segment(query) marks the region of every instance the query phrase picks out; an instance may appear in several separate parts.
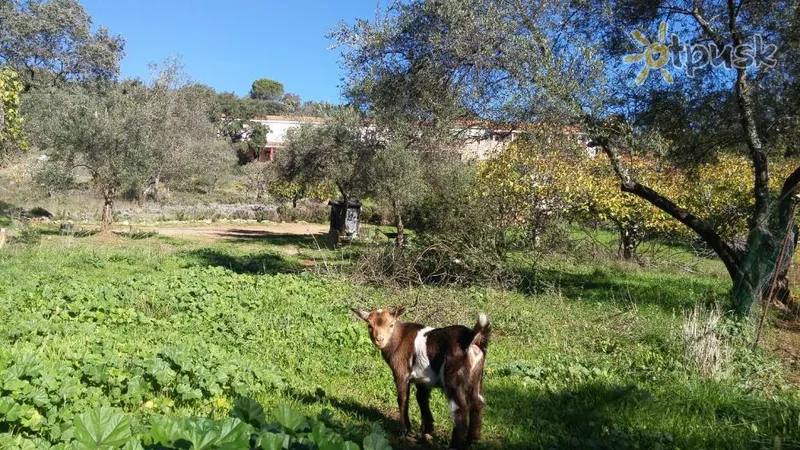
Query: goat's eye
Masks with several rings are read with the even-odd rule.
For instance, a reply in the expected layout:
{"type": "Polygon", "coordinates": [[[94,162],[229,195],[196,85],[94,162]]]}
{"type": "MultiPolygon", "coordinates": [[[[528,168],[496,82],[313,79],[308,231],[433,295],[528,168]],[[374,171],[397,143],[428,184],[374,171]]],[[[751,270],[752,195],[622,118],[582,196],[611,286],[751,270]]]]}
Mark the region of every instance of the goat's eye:
{"type": "Polygon", "coordinates": [[[394,323],[390,325],[390,329],[394,328],[395,324],[394,323]]]}

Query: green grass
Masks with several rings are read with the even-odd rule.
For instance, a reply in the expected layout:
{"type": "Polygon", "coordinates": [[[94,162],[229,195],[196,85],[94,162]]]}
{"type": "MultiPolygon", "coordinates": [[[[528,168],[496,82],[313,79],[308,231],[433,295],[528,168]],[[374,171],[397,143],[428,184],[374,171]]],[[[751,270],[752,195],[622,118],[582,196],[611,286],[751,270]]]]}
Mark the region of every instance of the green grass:
{"type": "MultiPolygon", "coordinates": [[[[683,311],[695,304],[723,301],[727,285],[716,269],[690,274],[677,265],[656,270],[612,262],[583,262],[554,257],[538,262],[530,288],[508,291],[487,288],[390,290],[356,286],[340,276],[322,277],[303,272],[302,255],[286,256],[280,246],[299,244],[292,240],[220,243],[211,246],[159,236],[124,238],[46,236],[40,245],[7,245],[0,253],[0,385],[2,397],[27,407],[21,417],[10,417],[0,401],[0,432],[41,438],[50,442],[70,443],[73,414],[109,403],[133,416],[135,431],[159,415],[225,417],[235,397],[251,396],[269,408],[284,402],[315,418],[328,410],[345,435],[359,441],[376,424],[388,430],[395,448],[414,447],[397,436],[395,393],[389,370],[368,340],[366,327],[349,312],[351,306],[373,307],[420,302],[407,318],[435,326],[457,323],[472,325],[479,310],[491,314],[494,330],[486,368],[484,436],[477,449],[579,448],[753,448],[800,448],[800,403],[795,388],[786,384],[782,365],[770,355],[745,349],[746,331],[729,331],[735,345],[731,362],[719,379],[703,379],[685,360],[681,340],[683,311]]],[[[437,445],[446,445],[451,427],[448,409],[441,393],[433,399],[437,445]]],[[[412,403],[412,422],[419,424],[417,408],[412,403]]]]}

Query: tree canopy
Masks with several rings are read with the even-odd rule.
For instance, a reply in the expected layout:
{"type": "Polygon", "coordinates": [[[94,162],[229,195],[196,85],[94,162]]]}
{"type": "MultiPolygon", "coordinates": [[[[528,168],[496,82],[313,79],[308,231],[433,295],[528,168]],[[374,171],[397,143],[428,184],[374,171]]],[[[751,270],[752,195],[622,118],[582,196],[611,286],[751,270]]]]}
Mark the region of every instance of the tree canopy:
{"type": "Polygon", "coordinates": [[[8,65],[18,70],[27,90],[35,85],[72,80],[113,80],[119,73],[121,59],[123,55],[124,39],[118,35],[113,35],[104,27],[92,28],[92,20],[77,0],[4,0],[0,6],[0,65],[8,65]]]}
{"type": "Polygon", "coordinates": [[[263,78],[253,81],[249,96],[254,99],[263,100],[268,100],[274,102],[279,102],[284,94],[284,87],[282,83],[268,78],[263,78]]]}
{"type": "Polygon", "coordinates": [[[646,200],[693,231],[714,250],[726,266],[734,283],[734,307],[742,313],[766,292],[774,271],[785,273],[788,260],[776,261],[788,243],[794,249],[793,216],[793,194],[800,179],[800,171],[789,174],[777,198],[770,190],[769,153],[792,154],[792,124],[797,121],[797,111],[786,102],[798,96],[798,3],[794,0],[659,0],[644,2],[629,0],[578,1],[562,0],[523,1],[509,0],[419,0],[393,3],[375,21],[344,25],[333,35],[344,48],[344,59],[351,67],[350,91],[367,93],[362,98],[371,106],[402,104],[404,110],[432,111],[430,104],[466,108],[474,117],[510,124],[529,122],[581,126],[592,143],[606,153],[623,190],[646,200]],[[671,157],[673,164],[686,167],[712,160],[723,152],[747,155],[748,164],[740,168],[752,173],[752,201],[745,249],[737,250],[695,211],[684,209],[671,197],[638,180],[626,166],[626,157],[646,152],[642,138],[654,134],[662,135],[665,145],[655,151],[671,157]],[[395,89],[372,89],[385,82],[395,89]],[[678,32],[669,34],[670,25],[678,32]]]}

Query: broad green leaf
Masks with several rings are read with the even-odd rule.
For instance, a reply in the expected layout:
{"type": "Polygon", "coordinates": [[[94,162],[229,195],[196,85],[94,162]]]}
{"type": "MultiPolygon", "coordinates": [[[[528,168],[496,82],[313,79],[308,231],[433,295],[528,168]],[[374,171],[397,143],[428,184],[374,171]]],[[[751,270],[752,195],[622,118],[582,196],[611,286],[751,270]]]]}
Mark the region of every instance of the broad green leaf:
{"type": "Polygon", "coordinates": [[[305,417],[296,411],[292,410],[289,406],[283,404],[276,407],[273,411],[273,415],[280,425],[290,431],[295,432],[305,423],[305,417]]]}
{"type": "Polygon", "coordinates": [[[219,427],[218,449],[240,449],[249,447],[250,435],[252,428],[249,424],[243,422],[236,418],[222,421],[219,427]]]}
{"type": "Polygon", "coordinates": [[[285,435],[266,432],[261,434],[260,439],[260,448],[264,450],[282,450],[284,446],[285,435]]]}
{"type": "Polygon", "coordinates": [[[189,441],[192,445],[192,450],[204,450],[213,448],[219,442],[220,432],[220,428],[214,421],[207,419],[191,419],[184,421],[185,433],[185,439],[189,441]]]}
{"type": "Polygon", "coordinates": [[[265,423],[265,412],[262,406],[256,401],[250,398],[240,397],[235,400],[233,408],[231,412],[232,416],[259,429],[263,427],[265,423]]]}
{"type": "Polygon", "coordinates": [[[87,449],[96,449],[114,447],[118,447],[124,444],[132,437],[130,427],[130,423],[123,413],[115,410],[107,406],[85,412],[79,416],[75,426],[75,439],[87,449]]]}
{"type": "Polygon", "coordinates": [[[167,446],[177,441],[183,437],[183,433],[181,423],[174,419],[168,418],[164,418],[154,422],[149,430],[142,438],[146,444],[150,445],[159,444],[157,445],[167,446]]]}
{"type": "Polygon", "coordinates": [[[389,443],[384,434],[374,432],[364,438],[363,443],[363,450],[391,450],[389,443]]]}

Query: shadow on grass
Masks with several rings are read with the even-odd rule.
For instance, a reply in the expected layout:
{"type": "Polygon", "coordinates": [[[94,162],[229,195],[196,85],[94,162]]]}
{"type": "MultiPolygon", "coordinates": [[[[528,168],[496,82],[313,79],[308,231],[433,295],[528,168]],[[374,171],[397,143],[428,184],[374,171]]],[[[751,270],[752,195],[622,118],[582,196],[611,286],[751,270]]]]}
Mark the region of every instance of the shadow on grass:
{"type": "MultiPolygon", "coordinates": [[[[719,449],[772,448],[776,437],[793,449],[800,434],[789,423],[798,417],[797,408],[759,398],[716,389],[707,392],[703,389],[673,398],[651,396],[649,392],[634,385],[618,386],[599,383],[588,383],[574,390],[552,391],[526,388],[520,385],[508,386],[487,386],[485,390],[487,405],[484,411],[484,437],[472,447],[477,450],[570,449],[606,449],[610,450],[656,448],[667,449],[678,448],[719,449]],[[748,425],[759,422],[758,430],[748,425]]],[[[361,405],[356,401],[339,399],[328,396],[291,392],[293,397],[304,404],[328,404],[346,414],[361,418],[366,422],[378,422],[386,429],[394,448],[415,449],[432,448],[412,438],[408,440],[400,436],[395,404],[387,405],[388,415],[378,409],[361,405]]],[[[448,443],[452,427],[451,418],[437,416],[433,448],[440,448],[448,443]]],[[[420,420],[412,406],[411,417],[414,436],[418,435],[420,420]]]]}
{"type": "Polygon", "coordinates": [[[237,229],[230,229],[217,233],[218,236],[225,238],[226,242],[233,243],[261,243],[278,246],[290,246],[305,247],[315,249],[318,247],[325,248],[326,234],[301,234],[277,233],[261,230],[237,229]]]}
{"type": "Polygon", "coordinates": [[[41,227],[36,227],[40,235],[47,236],[69,236],[79,238],[89,237],[94,236],[100,233],[100,229],[85,229],[78,227],[75,228],[71,231],[64,231],[57,227],[53,226],[43,226],[41,227]]]}
{"type": "Polygon", "coordinates": [[[598,268],[588,273],[583,273],[554,269],[540,269],[533,273],[523,274],[522,281],[518,286],[518,290],[526,294],[541,293],[551,291],[558,292],[569,299],[587,302],[614,302],[624,304],[648,304],[655,305],[666,311],[685,309],[697,303],[725,297],[727,289],[721,281],[688,274],[680,275],[645,270],[607,269],[598,268]]]}
{"type": "Polygon", "coordinates": [[[240,255],[227,253],[218,249],[206,248],[185,252],[183,256],[189,260],[191,265],[217,266],[225,268],[241,274],[262,274],[295,273],[303,268],[298,262],[286,258],[278,254],[270,252],[257,253],[240,255]]]}
{"type": "Polygon", "coordinates": [[[505,442],[498,445],[488,442],[480,448],[542,449],[546,448],[637,449],[654,448],[711,449],[789,448],[800,448],[800,428],[795,426],[800,418],[800,406],[793,402],[771,400],[757,393],[747,392],[721,382],[699,381],[688,384],[679,383],[667,390],[659,389],[652,393],[633,384],[619,386],[601,382],[588,382],[570,390],[556,391],[529,389],[519,385],[487,386],[486,397],[490,405],[486,410],[487,423],[503,423],[511,426],[510,435],[521,436],[518,442],[505,442]]]}

